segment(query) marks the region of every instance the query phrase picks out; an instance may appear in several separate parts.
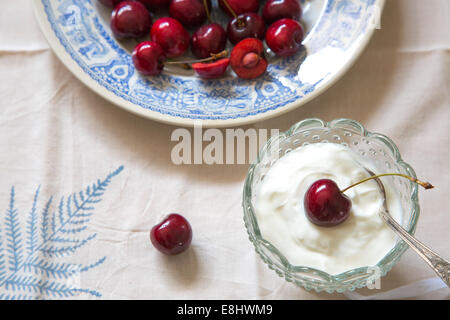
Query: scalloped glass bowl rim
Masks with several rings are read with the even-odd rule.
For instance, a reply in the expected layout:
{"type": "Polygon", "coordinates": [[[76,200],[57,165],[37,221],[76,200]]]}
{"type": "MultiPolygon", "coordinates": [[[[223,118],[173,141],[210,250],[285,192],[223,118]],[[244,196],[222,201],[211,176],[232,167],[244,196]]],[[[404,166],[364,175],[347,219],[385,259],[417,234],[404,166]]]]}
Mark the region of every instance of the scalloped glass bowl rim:
{"type": "MultiPolygon", "coordinates": [[[[256,249],[255,241],[258,241],[278,257],[281,262],[286,273],[295,274],[296,272],[309,273],[319,277],[323,280],[320,284],[325,286],[329,284],[334,286],[352,277],[367,274],[373,266],[369,266],[352,269],[336,275],[332,275],[324,271],[304,266],[297,266],[290,264],[286,257],[274,246],[262,237],[254,213],[254,209],[251,202],[252,190],[251,184],[253,179],[253,174],[256,167],[260,162],[262,156],[276,140],[282,140],[297,133],[313,129],[338,129],[347,130],[365,137],[383,142],[391,151],[393,157],[398,165],[404,168],[412,177],[416,178],[415,172],[411,166],[402,160],[399,150],[393,141],[388,137],[382,134],[367,131],[362,124],[354,120],[343,118],[334,120],[327,122],[317,118],[309,118],[301,121],[295,124],[288,130],[268,140],[259,153],[256,161],[250,166],[244,186],[243,205],[245,226],[250,239],[256,249]],[[247,224],[251,222],[255,231],[254,235],[250,230],[247,224]],[[250,219],[247,223],[247,216],[250,219]]],[[[385,276],[399,260],[408,247],[404,241],[398,241],[397,243],[376,266],[381,269],[381,276],[385,276]]],[[[412,208],[409,227],[407,230],[410,234],[414,234],[418,220],[420,210],[418,202],[418,185],[411,182],[412,186],[411,198],[412,204],[412,208]]],[[[337,291],[353,290],[359,287],[364,287],[366,284],[349,287],[349,283],[346,283],[343,289],[337,291]]],[[[328,290],[325,288],[320,289],[314,288],[318,291],[326,290],[333,293],[334,289],[328,290]]],[[[259,254],[264,262],[272,269],[270,265],[264,260],[268,257],[262,257],[260,252],[259,254]]],[[[303,280],[308,282],[317,281],[305,277],[303,280]]],[[[302,278],[301,274],[295,276],[302,278]]]]}

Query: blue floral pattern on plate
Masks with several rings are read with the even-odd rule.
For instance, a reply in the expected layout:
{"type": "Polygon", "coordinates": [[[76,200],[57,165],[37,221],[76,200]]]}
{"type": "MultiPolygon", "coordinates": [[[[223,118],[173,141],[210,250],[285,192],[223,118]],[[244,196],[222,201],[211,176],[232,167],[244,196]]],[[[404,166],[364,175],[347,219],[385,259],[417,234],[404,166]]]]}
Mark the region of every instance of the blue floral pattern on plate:
{"type": "MultiPolygon", "coordinates": [[[[134,70],[130,54],[114,38],[105,22],[101,17],[94,0],[41,0],[42,7],[53,32],[68,55],[99,86],[136,107],[187,120],[219,120],[242,119],[280,109],[293,104],[299,105],[303,100],[321,87],[326,86],[355,53],[355,48],[362,45],[356,43],[374,27],[369,25],[376,8],[382,6],[384,0],[303,0],[307,4],[316,1],[323,3],[320,16],[304,41],[305,47],[301,53],[288,59],[276,59],[272,61],[265,76],[255,80],[242,80],[231,74],[223,79],[208,81],[192,76],[188,76],[166,72],[157,77],[143,77],[134,70]],[[312,80],[302,78],[302,64],[310,64],[309,56],[331,48],[340,50],[346,58],[335,61],[336,66],[320,73],[312,80]]],[[[333,59],[332,55],[322,59],[333,59]]]]}

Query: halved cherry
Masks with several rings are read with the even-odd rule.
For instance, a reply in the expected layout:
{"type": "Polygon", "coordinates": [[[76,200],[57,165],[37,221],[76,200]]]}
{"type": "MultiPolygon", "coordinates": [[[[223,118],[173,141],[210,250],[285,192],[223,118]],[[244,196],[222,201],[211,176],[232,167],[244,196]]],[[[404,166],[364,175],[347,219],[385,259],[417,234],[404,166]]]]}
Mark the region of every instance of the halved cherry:
{"type": "Polygon", "coordinates": [[[221,77],[226,71],[230,63],[230,59],[228,58],[224,58],[211,63],[203,63],[201,62],[192,64],[192,67],[197,74],[201,77],[207,79],[215,79],[221,77]]]}
{"type": "Polygon", "coordinates": [[[254,38],[248,38],[239,42],[233,49],[231,53],[230,60],[231,66],[234,71],[240,78],[247,79],[253,79],[258,77],[262,75],[267,69],[268,63],[264,56],[264,46],[262,41],[258,39],[254,38]]]}

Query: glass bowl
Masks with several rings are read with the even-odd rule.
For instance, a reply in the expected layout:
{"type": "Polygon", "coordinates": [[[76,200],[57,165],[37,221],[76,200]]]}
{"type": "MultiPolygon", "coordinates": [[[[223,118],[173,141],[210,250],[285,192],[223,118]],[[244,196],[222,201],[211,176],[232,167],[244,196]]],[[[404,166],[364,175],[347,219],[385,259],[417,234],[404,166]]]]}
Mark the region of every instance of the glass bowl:
{"type": "MultiPolygon", "coordinates": [[[[253,206],[256,197],[257,187],[273,164],[281,157],[292,150],[305,145],[315,143],[335,143],[345,145],[363,157],[369,159],[374,162],[379,172],[393,172],[402,173],[416,178],[415,173],[411,166],[403,161],[398,149],[391,139],[382,134],[369,132],[359,122],[348,119],[339,119],[328,122],[313,118],[301,121],[294,125],[289,130],[271,138],[260,151],[256,161],[250,166],[244,187],[243,199],[244,221],[249,237],[261,259],[280,276],[300,287],[319,292],[325,291],[329,293],[346,291],[364,287],[374,283],[374,275],[385,276],[399,260],[408,247],[406,243],[399,239],[396,244],[377,265],[357,268],[335,275],[306,266],[292,265],[279,250],[263,238],[259,229],[253,206]]],[[[398,177],[390,177],[390,182],[400,197],[403,213],[401,224],[410,234],[414,234],[419,215],[418,192],[417,184],[398,177]]]]}

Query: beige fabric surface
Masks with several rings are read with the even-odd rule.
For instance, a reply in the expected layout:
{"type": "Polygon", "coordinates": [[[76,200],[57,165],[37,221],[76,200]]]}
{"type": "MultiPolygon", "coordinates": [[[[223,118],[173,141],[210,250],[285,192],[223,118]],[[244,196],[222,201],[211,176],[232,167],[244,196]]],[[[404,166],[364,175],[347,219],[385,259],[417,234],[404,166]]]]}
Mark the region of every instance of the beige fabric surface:
{"type": "MultiPolygon", "coordinates": [[[[262,263],[248,240],[242,220],[241,193],[248,165],[218,166],[176,166],[171,163],[170,153],[174,143],[169,140],[174,127],[143,119],[119,109],[98,96],[76,79],[56,57],[38,28],[28,0],[14,0],[3,6],[0,17],[0,213],[7,211],[11,185],[15,186],[16,202],[23,221],[30,208],[34,192],[39,184],[43,201],[52,195],[59,196],[79,190],[123,165],[125,170],[112,181],[89,226],[98,236],[74,258],[93,262],[100,255],[107,257],[106,261],[83,276],[82,281],[85,286],[99,291],[107,299],[347,299],[344,295],[309,292],[287,283],[262,263]],[[175,257],[164,257],[152,248],[149,241],[149,230],[159,217],[169,212],[178,212],[188,217],[194,228],[194,246],[185,254],[175,257]]],[[[431,191],[420,191],[421,214],[416,236],[445,257],[450,258],[450,165],[450,0],[387,0],[381,24],[367,48],[351,69],[335,85],[313,101],[283,116],[255,124],[247,127],[285,129],[303,118],[318,117],[327,120],[346,117],[361,121],[368,130],[384,133],[397,143],[404,159],[413,166],[419,177],[431,181],[437,188],[431,191]]],[[[412,250],[408,250],[389,274],[382,279],[382,292],[435,276],[433,272],[412,250]]],[[[450,299],[450,291],[443,289],[415,297],[426,299],[450,299]]],[[[377,293],[364,288],[357,293],[368,295],[377,293]]],[[[46,204],[39,202],[39,211],[46,204]]]]}

